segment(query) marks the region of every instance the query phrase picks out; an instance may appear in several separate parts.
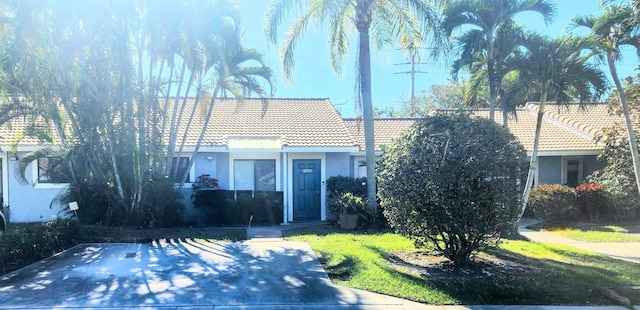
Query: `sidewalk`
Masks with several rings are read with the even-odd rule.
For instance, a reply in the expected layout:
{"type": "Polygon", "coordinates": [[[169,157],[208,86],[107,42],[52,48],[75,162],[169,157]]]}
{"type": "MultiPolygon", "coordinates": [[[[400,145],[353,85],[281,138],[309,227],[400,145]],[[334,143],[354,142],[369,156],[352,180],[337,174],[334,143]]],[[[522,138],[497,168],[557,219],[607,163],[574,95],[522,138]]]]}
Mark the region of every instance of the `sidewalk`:
{"type": "Polygon", "coordinates": [[[584,242],[567,238],[555,233],[543,231],[537,231],[526,228],[529,226],[534,225],[538,222],[532,218],[522,218],[519,227],[520,234],[532,241],[567,245],[605,255],[609,256],[613,258],[638,263],[640,263],[640,243],[606,243],[584,242]]]}

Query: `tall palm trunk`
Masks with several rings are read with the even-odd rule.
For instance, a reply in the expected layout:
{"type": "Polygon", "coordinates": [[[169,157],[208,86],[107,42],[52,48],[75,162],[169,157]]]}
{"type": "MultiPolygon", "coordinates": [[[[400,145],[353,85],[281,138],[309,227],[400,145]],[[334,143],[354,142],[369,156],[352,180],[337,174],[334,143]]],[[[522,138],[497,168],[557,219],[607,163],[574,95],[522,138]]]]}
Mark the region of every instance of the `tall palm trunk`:
{"type": "Polygon", "coordinates": [[[184,174],[181,177],[181,181],[178,188],[183,189],[186,178],[193,165],[196,156],[200,148],[206,132],[208,127],[209,122],[211,118],[215,103],[217,97],[223,83],[224,77],[220,77],[220,80],[217,82],[212,95],[210,103],[204,123],[197,142],[195,147],[192,153],[191,160],[190,159],[184,174]]]}
{"type": "MultiPolygon", "coordinates": [[[[184,147],[186,143],[189,132],[194,119],[196,110],[197,110],[201,95],[201,85],[198,85],[196,95],[194,100],[194,104],[191,110],[191,112],[183,133],[180,146],[178,150],[177,154],[182,154],[184,147]]],[[[189,168],[186,173],[182,176],[177,175],[177,164],[176,167],[176,171],[175,173],[176,177],[180,177],[180,185],[179,189],[182,189],[191,166],[191,162],[189,168]]],[[[206,131],[206,126],[201,130],[202,137],[206,131]]],[[[196,151],[192,155],[190,162],[195,159],[196,151]]],[[[208,118],[204,121],[208,124],[208,118]]],[[[212,104],[210,107],[212,109],[213,101],[212,99],[212,104]]],[[[217,96],[217,92],[215,95],[217,96]]],[[[199,149],[199,145],[197,148],[199,149]]]]}
{"type": "MultiPolygon", "coordinates": [[[[184,81],[185,72],[186,72],[187,63],[185,59],[183,59],[182,70],[181,68],[180,77],[177,82],[178,84],[177,95],[174,101],[173,111],[170,116],[171,120],[169,127],[169,139],[167,155],[165,169],[165,175],[169,176],[171,172],[173,158],[175,145],[175,138],[176,132],[174,132],[174,127],[176,127],[177,116],[179,103],[180,101],[179,97],[181,93],[182,85],[184,81]]],[[[167,100],[167,105],[166,109],[170,108],[167,100]]],[[[166,95],[169,96],[169,94],[166,95]]]]}
{"type": "MultiPolygon", "coordinates": [[[[172,129],[173,134],[172,135],[172,140],[173,142],[171,148],[171,153],[176,155],[179,158],[181,153],[175,153],[176,145],[177,141],[177,137],[179,133],[182,122],[183,115],[185,110],[190,90],[193,84],[194,77],[195,73],[191,72],[187,85],[186,90],[182,99],[182,104],[180,105],[180,109],[177,118],[176,127],[172,129]]],[[[173,172],[171,175],[177,176],[179,164],[179,160],[178,158],[175,165],[173,168],[172,166],[173,172]]],[[[184,144],[183,140],[180,149],[181,149],[184,144]]]]}
{"type": "Polygon", "coordinates": [[[613,57],[612,57],[611,53],[607,53],[607,58],[608,64],[612,78],[616,87],[621,105],[623,114],[625,119],[625,123],[628,136],[636,183],[638,191],[640,194],[640,157],[638,153],[638,146],[630,115],[625,93],[618,76],[613,57]]]}
{"type": "Polygon", "coordinates": [[[515,224],[517,229],[517,224],[522,217],[524,213],[530,194],[531,189],[533,185],[534,176],[536,172],[537,157],[541,131],[542,121],[544,114],[547,96],[548,91],[546,85],[542,85],[541,98],[537,116],[534,140],[533,148],[527,178],[523,195],[522,205],[520,210],[515,224]]]}
{"type": "Polygon", "coordinates": [[[368,0],[360,0],[358,3],[358,10],[357,14],[356,27],[359,33],[359,55],[358,55],[360,87],[360,94],[362,101],[363,120],[365,139],[365,155],[367,171],[367,196],[369,209],[375,213],[377,212],[376,182],[375,161],[375,151],[374,124],[371,89],[371,78],[370,47],[369,30],[371,22],[371,9],[372,1],[368,0]]]}
{"type": "Polygon", "coordinates": [[[487,47],[487,74],[489,82],[489,119],[494,122],[495,116],[495,110],[496,92],[494,80],[495,79],[494,74],[494,48],[493,31],[490,31],[487,35],[488,46],[487,47]]]}

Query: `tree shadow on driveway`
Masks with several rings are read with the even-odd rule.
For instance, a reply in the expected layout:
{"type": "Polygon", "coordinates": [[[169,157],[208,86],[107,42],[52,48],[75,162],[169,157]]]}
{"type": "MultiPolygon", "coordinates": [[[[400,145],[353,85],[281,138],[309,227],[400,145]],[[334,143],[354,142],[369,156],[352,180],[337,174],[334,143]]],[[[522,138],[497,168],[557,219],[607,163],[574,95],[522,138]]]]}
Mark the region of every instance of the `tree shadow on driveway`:
{"type": "Polygon", "coordinates": [[[296,242],[242,242],[196,241],[189,239],[174,240],[156,240],[150,243],[126,244],[119,243],[103,244],[80,244],[60,254],[0,277],[0,308],[103,307],[145,307],[233,305],[341,305],[366,303],[366,293],[353,292],[333,286],[308,243],[296,242]]]}

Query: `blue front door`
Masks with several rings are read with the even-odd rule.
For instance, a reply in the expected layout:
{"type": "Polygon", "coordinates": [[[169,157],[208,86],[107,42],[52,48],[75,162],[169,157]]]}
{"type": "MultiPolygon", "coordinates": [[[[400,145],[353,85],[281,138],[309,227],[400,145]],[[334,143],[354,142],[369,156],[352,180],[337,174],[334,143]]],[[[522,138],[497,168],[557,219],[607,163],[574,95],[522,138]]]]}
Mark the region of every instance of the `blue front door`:
{"type": "Polygon", "coordinates": [[[320,213],[321,197],[321,187],[320,160],[293,160],[293,221],[303,221],[320,220],[321,212],[320,213]]]}

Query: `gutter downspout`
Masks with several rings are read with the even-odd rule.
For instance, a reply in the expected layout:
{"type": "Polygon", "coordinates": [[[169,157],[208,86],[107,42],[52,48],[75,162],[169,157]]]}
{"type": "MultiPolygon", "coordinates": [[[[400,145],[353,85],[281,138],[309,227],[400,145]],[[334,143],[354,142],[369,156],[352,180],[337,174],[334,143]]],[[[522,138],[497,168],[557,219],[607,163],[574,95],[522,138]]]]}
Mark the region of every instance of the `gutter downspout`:
{"type": "Polygon", "coordinates": [[[289,225],[288,219],[289,203],[289,194],[290,188],[289,184],[288,163],[288,152],[283,152],[282,154],[283,160],[282,158],[283,164],[282,162],[283,172],[283,200],[284,204],[283,213],[283,222],[281,225],[289,225]]]}

